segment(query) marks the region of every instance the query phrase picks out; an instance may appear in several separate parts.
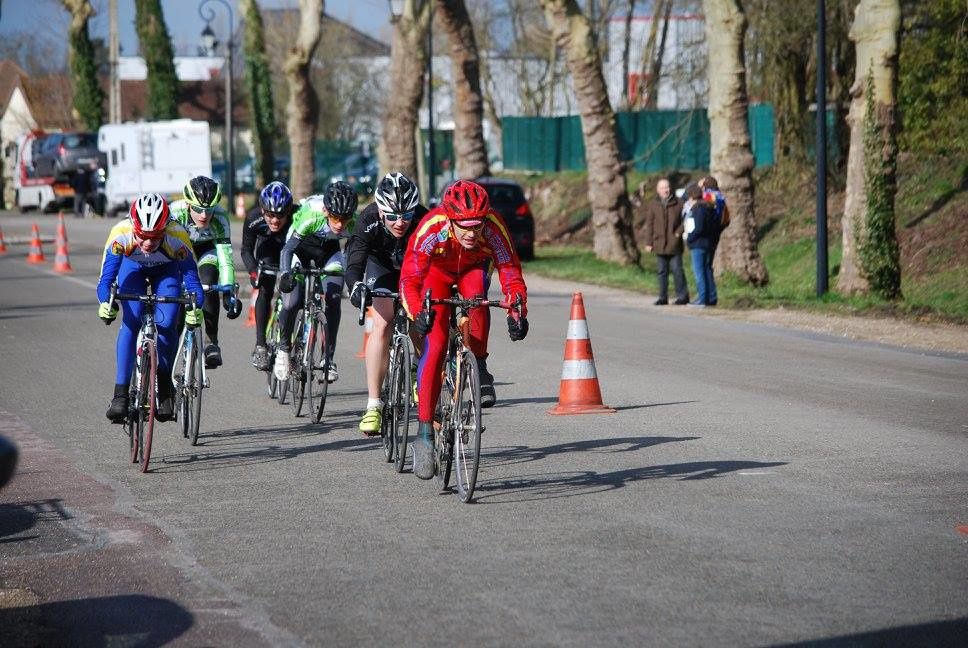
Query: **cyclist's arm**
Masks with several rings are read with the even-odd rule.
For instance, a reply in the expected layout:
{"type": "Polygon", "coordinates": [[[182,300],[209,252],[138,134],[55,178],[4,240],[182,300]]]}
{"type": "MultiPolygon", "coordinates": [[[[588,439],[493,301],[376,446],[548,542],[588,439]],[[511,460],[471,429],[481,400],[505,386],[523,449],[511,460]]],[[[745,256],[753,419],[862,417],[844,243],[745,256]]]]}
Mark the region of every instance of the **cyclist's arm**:
{"type": "Polygon", "coordinates": [[[280,273],[286,273],[291,271],[292,258],[298,245],[302,242],[303,238],[294,231],[291,231],[285,245],[280,253],[279,268],[280,273]]]}
{"type": "Polygon", "coordinates": [[[235,282],[235,273],[230,236],[230,225],[228,220],[224,213],[219,213],[216,217],[212,224],[216,231],[215,248],[219,271],[219,283],[222,285],[233,285],[235,282]]]}
{"type": "MultiPolygon", "coordinates": [[[[253,226],[254,224],[251,219],[245,221],[243,229],[242,242],[240,251],[243,263],[247,272],[252,273],[258,271],[258,263],[254,256],[256,242],[258,237],[253,226]]],[[[259,218],[262,218],[260,214],[259,218]]]]}
{"type": "Polygon", "coordinates": [[[123,253],[116,253],[111,250],[112,244],[109,243],[104,252],[100,276],[97,286],[96,291],[99,302],[103,303],[108,301],[110,297],[110,289],[117,277],[121,263],[124,257],[123,253]]]}
{"type": "MultiPolygon", "coordinates": [[[[431,251],[424,251],[416,244],[409,247],[405,255],[402,267],[399,288],[401,303],[407,313],[411,321],[422,308],[422,297],[421,293],[424,281],[430,267],[432,258],[431,251]]],[[[432,236],[436,236],[436,232],[432,236]]]]}
{"type": "Polygon", "coordinates": [[[520,296],[522,303],[522,315],[527,316],[527,289],[523,276],[520,261],[516,253],[503,220],[495,214],[490,214],[487,219],[485,236],[492,249],[492,259],[497,270],[503,293],[509,302],[513,302],[520,296]]]}
{"type": "Polygon", "coordinates": [[[194,295],[196,308],[201,308],[204,303],[204,294],[198,272],[197,265],[193,256],[189,255],[177,262],[177,268],[181,272],[183,284],[188,291],[194,295]]]}
{"type": "Polygon", "coordinates": [[[369,247],[367,243],[358,232],[354,232],[347,245],[345,252],[345,263],[344,278],[347,286],[351,288],[358,282],[362,281],[365,270],[365,266],[366,260],[369,254],[369,247]]]}

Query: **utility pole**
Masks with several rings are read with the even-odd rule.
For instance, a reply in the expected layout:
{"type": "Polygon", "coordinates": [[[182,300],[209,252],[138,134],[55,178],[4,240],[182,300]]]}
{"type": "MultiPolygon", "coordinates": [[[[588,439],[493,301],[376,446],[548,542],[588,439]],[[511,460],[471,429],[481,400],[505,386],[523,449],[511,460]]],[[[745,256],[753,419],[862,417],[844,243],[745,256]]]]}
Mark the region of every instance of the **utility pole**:
{"type": "Polygon", "coordinates": [[[828,274],[827,207],[826,203],[827,193],[826,182],[827,140],[826,117],[827,110],[826,89],[825,14],[825,0],[817,0],[817,39],[816,140],[815,152],[816,162],[816,293],[819,298],[829,290],[828,274]]]}
{"type": "Polygon", "coordinates": [[[427,172],[428,182],[428,200],[436,194],[436,158],[434,116],[433,85],[433,22],[435,5],[431,4],[427,39],[428,43],[427,76],[428,131],[428,168],[427,172]]]}
{"type": "Polygon", "coordinates": [[[121,123],[121,104],[119,70],[119,44],[117,0],[109,0],[109,74],[110,78],[109,87],[109,123],[121,123]]]}

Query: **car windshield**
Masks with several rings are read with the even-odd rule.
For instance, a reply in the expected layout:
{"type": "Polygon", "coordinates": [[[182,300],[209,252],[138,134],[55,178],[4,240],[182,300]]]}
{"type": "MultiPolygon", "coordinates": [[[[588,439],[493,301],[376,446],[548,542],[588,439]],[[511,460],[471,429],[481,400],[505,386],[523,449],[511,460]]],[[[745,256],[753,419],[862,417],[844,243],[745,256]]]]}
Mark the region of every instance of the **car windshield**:
{"type": "Polygon", "coordinates": [[[95,136],[92,134],[74,134],[66,136],[64,143],[66,147],[71,148],[91,147],[95,145],[95,136]]]}
{"type": "Polygon", "coordinates": [[[491,202],[495,204],[519,204],[525,201],[522,190],[518,187],[511,185],[491,185],[486,188],[491,202]]]}

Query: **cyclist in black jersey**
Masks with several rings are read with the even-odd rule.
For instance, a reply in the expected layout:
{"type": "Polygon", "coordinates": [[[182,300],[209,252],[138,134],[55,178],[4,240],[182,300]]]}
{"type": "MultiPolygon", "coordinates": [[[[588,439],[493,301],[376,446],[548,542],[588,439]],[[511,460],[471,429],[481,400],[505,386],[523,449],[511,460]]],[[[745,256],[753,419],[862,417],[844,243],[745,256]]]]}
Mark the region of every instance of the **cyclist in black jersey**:
{"type": "MultiPolygon", "coordinates": [[[[362,211],[346,249],[346,284],[352,287],[351,301],[358,309],[363,298],[364,289],[397,292],[403,259],[411,234],[428,209],[419,204],[419,192],[415,184],[406,176],[400,173],[388,173],[381,181],[374,194],[374,201],[362,211]]],[[[392,335],[393,301],[376,295],[369,296],[367,305],[373,306],[372,330],[365,351],[368,399],[365,412],[359,425],[360,431],[369,436],[380,434],[383,404],[380,398],[380,389],[388,368],[388,351],[392,335]]]]}
{"type": "Polygon", "coordinates": [[[256,345],[252,355],[252,365],[261,372],[270,370],[265,332],[271,308],[276,281],[275,274],[259,273],[259,264],[263,263],[273,266],[279,266],[281,252],[284,246],[294,210],[292,193],[284,183],[273,180],[260,191],[258,208],[249,213],[244,225],[241,252],[242,260],[249,275],[251,287],[260,289],[255,306],[256,332],[256,345]]]}

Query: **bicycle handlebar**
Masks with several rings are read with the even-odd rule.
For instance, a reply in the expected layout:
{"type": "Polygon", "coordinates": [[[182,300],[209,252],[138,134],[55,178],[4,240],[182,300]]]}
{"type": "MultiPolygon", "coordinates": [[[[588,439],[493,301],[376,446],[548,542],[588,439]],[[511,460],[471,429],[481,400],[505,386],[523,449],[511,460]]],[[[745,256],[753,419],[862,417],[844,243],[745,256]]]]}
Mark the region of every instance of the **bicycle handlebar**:
{"type": "Polygon", "coordinates": [[[501,308],[510,311],[515,311],[520,319],[522,311],[522,300],[519,294],[513,304],[504,300],[498,301],[492,300],[482,297],[477,297],[469,299],[461,297],[439,298],[432,298],[429,288],[424,295],[424,309],[429,310],[432,305],[449,305],[468,310],[473,308],[482,307],[501,308]]]}
{"type": "Polygon", "coordinates": [[[364,284],[363,287],[363,292],[360,301],[358,325],[363,325],[365,321],[366,304],[370,297],[373,296],[383,298],[390,298],[395,300],[399,300],[399,292],[393,292],[382,289],[375,291],[364,284]]]}

